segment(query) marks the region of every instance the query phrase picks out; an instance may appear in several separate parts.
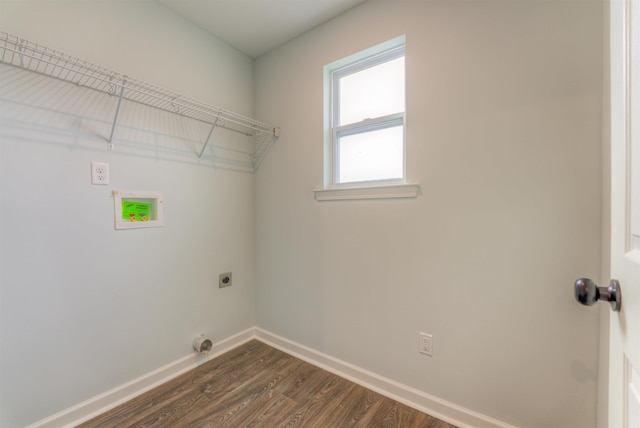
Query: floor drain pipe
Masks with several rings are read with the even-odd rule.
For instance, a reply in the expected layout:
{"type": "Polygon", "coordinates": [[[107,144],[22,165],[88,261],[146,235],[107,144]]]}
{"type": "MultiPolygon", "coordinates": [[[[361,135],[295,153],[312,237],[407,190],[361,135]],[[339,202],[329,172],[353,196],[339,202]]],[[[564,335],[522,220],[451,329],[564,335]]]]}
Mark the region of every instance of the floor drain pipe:
{"type": "Polygon", "coordinates": [[[212,340],[208,339],[203,333],[195,338],[193,344],[193,348],[198,352],[202,354],[207,354],[212,348],[212,340]]]}

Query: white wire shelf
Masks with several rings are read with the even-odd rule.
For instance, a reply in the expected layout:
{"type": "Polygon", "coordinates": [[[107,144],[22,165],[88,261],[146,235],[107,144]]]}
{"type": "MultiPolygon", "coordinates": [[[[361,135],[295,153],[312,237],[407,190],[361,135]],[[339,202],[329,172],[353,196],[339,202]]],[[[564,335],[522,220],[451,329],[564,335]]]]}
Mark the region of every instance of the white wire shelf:
{"type": "Polygon", "coordinates": [[[250,137],[251,142],[245,150],[255,171],[270,147],[279,137],[279,128],[179,94],[107,69],[4,32],[0,32],[0,63],[9,65],[25,71],[61,81],[117,97],[117,103],[108,134],[105,138],[109,148],[113,148],[114,133],[117,127],[123,101],[136,103],[200,122],[210,127],[206,139],[201,142],[202,146],[197,154],[201,159],[213,137],[214,129],[220,128],[250,137]]]}

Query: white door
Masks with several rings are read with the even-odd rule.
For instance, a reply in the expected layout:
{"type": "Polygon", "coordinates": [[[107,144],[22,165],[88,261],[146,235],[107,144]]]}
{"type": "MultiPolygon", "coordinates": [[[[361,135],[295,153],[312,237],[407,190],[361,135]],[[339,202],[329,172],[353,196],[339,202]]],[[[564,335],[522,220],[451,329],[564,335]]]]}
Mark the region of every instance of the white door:
{"type": "Polygon", "coordinates": [[[611,276],[619,280],[622,292],[621,312],[610,312],[610,347],[609,428],[640,428],[640,36],[640,0],[610,0],[610,45],[611,149],[611,276]]]}

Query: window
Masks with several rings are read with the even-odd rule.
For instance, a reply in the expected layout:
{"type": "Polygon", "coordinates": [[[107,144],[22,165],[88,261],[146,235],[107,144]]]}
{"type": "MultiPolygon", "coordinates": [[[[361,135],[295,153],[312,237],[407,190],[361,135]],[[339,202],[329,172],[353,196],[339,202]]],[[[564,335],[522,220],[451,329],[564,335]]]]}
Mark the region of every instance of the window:
{"type": "Polygon", "coordinates": [[[374,48],[374,52],[368,51],[346,59],[334,67],[329,66],[330,98],[330,161],[331,165],[329,185],[359,185],[374,182],[405,182],[405,56],[404,37],[400,44],[398,39],[393,47],[374,48]]]}
{"type": "Polygon", "coordinates": [[[405,153],[405,36],[401,36],[325,66],[324,71],[324,189],[314,190],[316,201],[359,199],[416,198],[420,191],[419,184],[407,184],[405,153]]]}

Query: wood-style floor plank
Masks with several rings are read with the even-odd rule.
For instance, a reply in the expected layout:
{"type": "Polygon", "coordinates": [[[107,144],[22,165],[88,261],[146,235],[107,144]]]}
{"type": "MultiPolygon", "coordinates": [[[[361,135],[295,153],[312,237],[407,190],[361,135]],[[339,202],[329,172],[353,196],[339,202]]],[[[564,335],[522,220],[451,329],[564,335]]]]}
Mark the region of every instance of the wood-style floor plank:
{"type": "Polygon", "coordinates": [[[133,427],[139,428],[182,427],[264,427],[303,428],[350,427],[455,428],[454,426],[420,412],[255,340],[245,344],[214,359],[79,426],[80,428],[133,427]]]}

